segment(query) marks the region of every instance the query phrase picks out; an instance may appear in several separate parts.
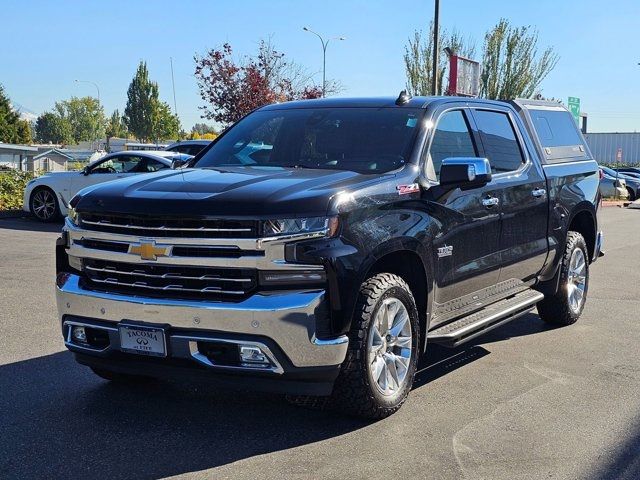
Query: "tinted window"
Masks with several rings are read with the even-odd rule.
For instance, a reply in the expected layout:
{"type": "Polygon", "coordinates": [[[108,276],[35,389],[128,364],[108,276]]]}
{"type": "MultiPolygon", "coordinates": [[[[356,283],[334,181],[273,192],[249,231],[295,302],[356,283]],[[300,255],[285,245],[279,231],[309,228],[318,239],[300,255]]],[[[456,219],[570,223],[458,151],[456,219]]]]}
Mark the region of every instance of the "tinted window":
{"type": "Polygon", "coordinates": [[[149,172],[154,172],[162,169],[169,168],[168,166],[160,162],[153,159],[146,159],[146,164],[142,170],[140,171],[149,172]]]}
{"type": "Polygon", "coordinates": [[[430,147],[429,154],[435,177],[439,179],[439,174],[442,162],[444,159],[452,157],[476,157],[477,155],[473,140],[466,120],[463,112],[458,110],[445,113],[438,119],[432,142],[430,147]]]}
{"type": "Polygon", "coordinates": [[[123,166],[121,161],[121,157],[111,157],[100,162],[95,165],[91,170],[91,174],[117,173],[122,173],[123,166]]]}
{"type": "Polygon", "coordinates": [[[523,156],[512,125],[508,115],[506,113],[480,110],[476,110],[474,113],[480,134],[481,139],[485,152],[486,156],[489,160],[492,170],[497,173],[516,170],[523,164],[523,156]]]}
{"type": "Polygon", "coordinates": [[[582,141],[578,134],[577,127],[575,121],[570,113],[563,110],[534,110],[530,109],[530,114],[541,144],[544,147],[553,147],[582,145],[582,141]]]}
{"type": "Polygon", "coordinates": [[[303,108],[297,109],[259,111],[249,115],[235,125],[209,149],[197,163],[196,167],[244,165],[266,167],[289,167],[293,166],[310,168],[348,170],[370,173],[384,172],[401,167],[407,160],[412,151],[416,130],[423,113],[422,109],[402,108],[303,108]]]}

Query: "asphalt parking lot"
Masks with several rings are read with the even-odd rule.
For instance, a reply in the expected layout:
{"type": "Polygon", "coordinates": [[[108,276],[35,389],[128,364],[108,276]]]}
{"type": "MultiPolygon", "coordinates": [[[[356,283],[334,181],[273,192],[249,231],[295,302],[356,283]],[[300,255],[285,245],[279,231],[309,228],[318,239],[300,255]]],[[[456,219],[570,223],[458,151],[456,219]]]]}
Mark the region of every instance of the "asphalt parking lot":
{"type": "Polygon", "coordinates": [[[291,407],[278,396],[217,390],[214,386],[162,382],[130,387],[111,385],[75,363],[71,354],[64,349],[55,313],[53,244],[61,225],[41,225],[29,219],[0,219],[0,414],[0,478],[159,478],[178,476],[185,478],[354,478],[439,478],[492,479],[549,478],[640,479],[640,284],[640,211],[607,208],[601,213],[607,255],[592,266],[587,306],[578,324],[560,329],[548,328],[534,312],[453,351],[432,346],[422,363],[413,392],[404,407],[390,418],[374,423],[291,407]]]}

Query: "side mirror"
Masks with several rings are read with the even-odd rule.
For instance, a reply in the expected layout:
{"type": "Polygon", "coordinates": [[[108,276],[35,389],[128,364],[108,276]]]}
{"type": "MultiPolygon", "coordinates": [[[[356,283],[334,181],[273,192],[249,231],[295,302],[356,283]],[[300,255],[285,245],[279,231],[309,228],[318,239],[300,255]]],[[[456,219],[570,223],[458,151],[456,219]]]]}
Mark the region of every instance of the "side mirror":
{"type": "Polygon", "coordinates": [[[175,169],[173,170],[180,168],[185,165],[188,161],[188,160],[177,158],[176,158],[172,160],[171,165],[171,169],[175,169]]]}
{"type": "Polygon", "coordinates": [[[440,185],[445,186],[456,187],[464,190],[476,188],[483,186],[490,182],[492,177],[491,169],[489,161],[485,158],[467,157],[453,157],[444,159],[441,165],[440,174],[440,185]]]}
{"type": "Polygon", "coordinates": [[[89,170],[88,166],[85,166],[82,170],[82,174],[86,176],[89,175],[89,170]]]}

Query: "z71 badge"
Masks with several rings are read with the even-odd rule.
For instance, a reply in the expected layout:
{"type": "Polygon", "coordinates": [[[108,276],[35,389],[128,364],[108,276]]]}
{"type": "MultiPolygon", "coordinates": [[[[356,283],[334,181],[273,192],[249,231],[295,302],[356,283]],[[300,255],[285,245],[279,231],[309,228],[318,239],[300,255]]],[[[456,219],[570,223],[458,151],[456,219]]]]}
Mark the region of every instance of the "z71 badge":
{"type": "Polygon", "coordinates": [[[412,183],[414,184],[403,185],[399,185],[396,187],[398,191],[399,195],[403,195],[407,194],[416,193],[420,191],[420,187],[418,183],[412,183]]]}
{"type": "Polygon", "coordinates": [[[453,246],[448,246],[446,245],[442,247],[439,247],[437,252],[439,258],[450,256],[452,255],[453,251],[453,246]]]}

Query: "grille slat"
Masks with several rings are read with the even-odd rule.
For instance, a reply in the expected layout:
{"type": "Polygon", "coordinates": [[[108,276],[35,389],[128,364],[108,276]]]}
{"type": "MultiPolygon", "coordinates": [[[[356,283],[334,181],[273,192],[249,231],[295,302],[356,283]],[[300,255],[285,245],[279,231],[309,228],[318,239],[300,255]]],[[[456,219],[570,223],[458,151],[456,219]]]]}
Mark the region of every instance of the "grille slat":
{"type": "Polygon", "coordinates": [[[192,218],[170,218],[164,217],[160,218],[88,213],[81,213],[80,218],[81,225],[90,230],[133,235],[147,235],[157,237],[182,237],[205,238],[258,238],[258,222],[254,220],[202,219],[192,218]]]}
{"type": "Polygon", "coordinates": [[[182,298],[206,300],[220,300],[237,301],[251,294],[257,288],[257,271],[252,269],[222,268],[136,264],[90,259],[85,259],[83,269],[85,286],[93,289],[118,293],[161,296],[165,298],[182,298]]]}

